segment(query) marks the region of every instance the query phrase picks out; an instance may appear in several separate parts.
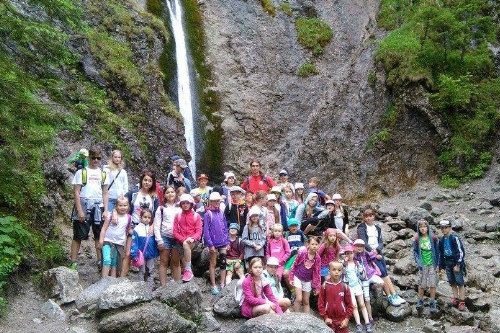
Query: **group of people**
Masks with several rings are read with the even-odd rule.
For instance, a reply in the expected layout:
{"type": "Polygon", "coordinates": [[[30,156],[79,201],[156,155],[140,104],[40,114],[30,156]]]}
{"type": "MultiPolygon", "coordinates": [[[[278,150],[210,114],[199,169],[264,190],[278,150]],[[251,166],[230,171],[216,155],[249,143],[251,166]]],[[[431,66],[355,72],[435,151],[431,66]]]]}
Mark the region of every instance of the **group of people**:
{"type": "MultiPolygon", "coordinates": [[[[268,313],[279,313],[291,310],[309,313],[311,293],[318,295],[318,311],[325,321],[336,332],[348,332],[349,317],[354,316],[357,331],[362,332],[361,314],[366,332],[373,332],[373,320],[370,303],[370,287],[383,288],[390,304],[396,307],[406,302],[397,293],[390,279],[382,252],[383,244],[381,228],[375,223],[375,213],[370,207],[362,212],[363,222],[358,225],[355,240],[350,239],[348,210],[339,194],[329,195],[319,189],[319,179],[314,177],[309,180],[307,190],[303,183],[290,183],[287,169],[281,169],[277,182],[261,171],[261,163],[257,160],[250,161],[250,174],[237,186],[235,174],[231,172],[224,173],[224,184],[212,187],[208,186],[208,175],[200,174],[197,178],[197,187],[192,189],[194,182],[185,160],[177,156],[172,159],[172,169],[166,177],[163,185],[157,181],[155,172],[145,169],[141,172],[138,185],[130,191],[122,153],[117,150],[113,151],[107,165],[101,169],[102,150],[97,146],[88,149],[88,165],[77,169],[73,179],[75,206],[73,213],[73,240],[71,248],[71,268],[78,269],[77,257],[81,241],[87,239],[92,228],[96,244],[98,263],[102,276],[127,276],[131,263],[139,268],[139,278],[154,288],[153,275],[158,255],[160,259],[158,273],[160,285],[167,284],[169,268],[172,280],[188,282],[192,279],[191,252],[199,243],[208,248],[210,253],[209,270],[211,293],[216,296],[236,275],[240,279],[243,295],[240,302],[242,315],[249,318],[268,313]],[[220,281],[216,282],[217,267],[219,271],[220,281]]],[[[430,288],[430,312],[436,312],[435,292],[438,271],[445,269],[454,293],[452,305],[464,310],[464,277],[465,271],[463,245],[446,220],[439,222],[444,234],[439,243],[426,220],[418,222],[414,253],[420,272],[417,310],[422,311],[425,288],[430,288]]]]}

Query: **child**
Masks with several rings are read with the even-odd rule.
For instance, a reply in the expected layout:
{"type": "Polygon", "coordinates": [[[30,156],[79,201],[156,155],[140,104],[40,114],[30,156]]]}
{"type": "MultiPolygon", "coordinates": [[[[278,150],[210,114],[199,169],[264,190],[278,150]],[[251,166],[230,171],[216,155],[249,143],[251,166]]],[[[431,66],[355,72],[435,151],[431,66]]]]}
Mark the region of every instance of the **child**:
{"type": "Polygon", "coordinates": [[[263,263],[262,258],[256,257],[249,262],[249,273],[245,278],[242,284],[243,295],[243,299],[241,307],[241,314],[247,318],[251,318],[270,313],[283,313],[273,293],[270,285],[267,279],[263,275],[263,263]]]}
{"type": "Polygon", "coordinates": [[[323,318],[325,323],[336,333],[349,333],[349,320],[353,313],[353,305],[350,288],[341,281],[343,271],[343,267],[341,263],[333,260],[329,265],[329,275],[325,280],[323,287],[319,293],[318,306],[318,312],[323,318]]]}
{"type": "Polygon", "coordinates": [[[294,187],[295,193],[295,199],[298,201],[299,205],[303,203],[305,201],[304,190],[304,185],[305,184],[297,182],[299,183],[295,183],[294,187]]]}
{"type": "Polygon", "coordinates": [[[330,198],[325,192],[319,189],[318,190],[319,183],[320,181],[318,177],[311,177],[309,181],[308,188],[309,186],[309,193],[316,193],[318,196],[318,205],[320,206],[324,206],[327,200],[331,199],[330,198]]]}
{"type": "Polygon", "coordinates": [[[70,166],[73,166],[78,170],[89,167],[89,161],[88,157],[90,152],[86,149],[82,148],[70,158],[69,162],[70,166]]]}
{"type": "Polygon", "coordinates": [[[317,294],[321,286],[320,268],[321,264],[321,260],[317,252],[319,245],[318,237],[312,236],[307,240],[307,247],[298,251],[297,256],[292,266],[289,276],[290,283],[295,289],[295,293],[294,312],[300,312],[301,304],[303,307],[303,312],[310,313],[310,309],[309,300],[311,291],[314,289],[314,293],[317,294]]]}
{"type": "Polygon", "coordinates": [[[266,270],[264,270],[263,274],[268,280],[271,286],[274,295],[278,301],[278,303],[283,312],[286,312],[291,305],[290,299],[284,297],[284,292],[283,288],[280,283],[281,277],[277,274],[277,270],[279,266],[279,262],[278,258],[274,257],[268,257],[266,264],[266,270]]]}
{"type": "Polygon", "coordinates": [[[375,219],[374,211],[370,208],[366,208],[363,213],[363,222],[357,227],[358,238],[364,240],[367,251],[372,252],[376,255],[374,262],[379,268],[381,275],[380,275],[384,282],[384,291],[391,305],[398,306],[407,302],[402,298],[400,297],[396,291],[388,274],[385,260],[382,254],[383,242],[381,228],[374,223],[375,219]]]}
{"type": "Polygon", "coordinates": [[[338,261],[340,257],[340,249],[341,251],[340,240],[341,233],[338,229],[329,228],[325,230],[323,240],[318,250],[318,253],[321,259],[321,277],[323,278],[329,276],[329,263],[332,261],[338,261]]]}
{"type": "Polygon", "coordinates": [[[435,299],[436,293],[436,289],[438,278],[437,272],[438,262],[438,237],[434,235],[426,220],[423,219],[417,222],[417,232],[414,243],[413,252],[415,260],[419,268],[419,274],[418,299],[416,308],[419,313],[423,310],[424,305],[423,300],[425,288],[429,288],[431,301],[429,305],[431,314],[437,313],[437,308],[435,299]]]}
{"type": "Polygon", "coordinates": [[[117,277],[117,273],[121,268],[122,261],[124,256],[124,248],[129,232],[132,226],[131,217],[128,213],[129,209],[129,203],[127,199],[121,196],[117,201],[116,209],[117,213],[117,223],[110,223],[112,217],[110,216],[104,223],[102,227],[99,239],[99,247],[102,251],[103,265],[101,273],[103,278],[108,276],[111,271],[111,276],[117,277]]]}
{"type": "Polygon", "coordinates": [[[283,187],[283,203],[285,204],[286,210],[286,215],[288,219],[295,216],[295,213],[299,203],[294,197],[294,191],[292,185],[286,185],[284,186],[283,187]]]}
{"type": "Polygon", "coordinates": [[[199,187],[196,188],[199,192],[201,196],[201,200],[204,202],[205,206],[208,206],[209,195],[212,191],[212,187],[208,186],[207,186],[209,178],[206,174],[200,174],[198,178],[198,183],[199,187]]]}
{"type": "Polygon", "coordinates": [[[131,253],[131,258],[133,259],[137,258],[137,254],[140,249],[143,253],[144,257],[144,265],[140,267],[138,275],[139,281],[146,281],[150,289],[154,290],[154,284],[153,275],[155,267],[155,260],[159,255],[154,235],[151,231],[150,225],[152,222],[152,211],[148,208],[143,208],[140,214],[141,222],[134,229],[132,238],[131,253]]]}
{"type": "Polygon", "coordinates": [[[202,233],[202,223],[200,215],[193,210],[194,202],[193,198],[188,194],[182,194],[180,197],[179,204],[181,208],[181,212],[176,214],[174,218],[173,233],[174,238],[182,245],[184,251],[183,260],[185,267],[184,273],[181,279],[185,282],[190,281],[193,277],[191,266],[191,251],[200,240],[202,233]]]}
{"type": "Polygon", "coordinates": [[[229,243],[227,246],[226,281],[225,282],[226,285],[230,283],[234,272],[238,275],[239,279],[244,279],[244,267],[243,263],[244,255],[244,246],[241,240],[238,236],[240,226],[236,223],[231,223],[229,226],[229,243]]]}
{"type": "Polygon", "coordinates": [[[237,186],[232,186],[234,187],[229,188],[229,192],[230,198],[224,212],[226,219],[229,223],[236,223],[239,228],[239,237],[242,234],[244,225],[245,225],[248,213],[248,208],[243,199],[243,195],[245,195],[245,191],[241,187],[237,186]]]}
{"type": "Polygon", "coordinates": [[[278,259],[279,265],[276,272],[280,281],[283,274],[285,262],[289,259],[291,252],[290,247],[287,241],[283,237],[283,226],[278,223],[273,225],[272,230],[271,236],[268,240],[266,250],[266,257],[273,257],[278,259]]]}
{"type": "Polygon", "coordinates": [[[248,214],[249,222],[245,225],[244,230],[242,236],[242,241],[244,245],[244,258],[247,266],[252,258],[257,257],[264,258],[264,247],[266,240],[266,236],[265,232],[260,223],[259,218],[261,211],[258,207],[254,206],[250,210],[248,214]]]}
{"type": "Polygon", "coordinates": [[[465,258],[465,253],[462,241],[452,230],[451,222],[447,220],[441,220],[439,223],[439,227],[443,235],[439,240],[438,248],[439,252],[439,268],[441,272],[446,271],[447,278],[453,293],[453,297],[448,304],[450,306],[457,306],[459,311],[467,311],[465,303],[465,286],[464,277],[466,274],[464,258],[465,258]]]}
{"type": "Polygon", "coordinates": [[[267,237],[270,237],[272,233],[272,228],[275,223],[280,223],[280,216],[279,211],[276,206],[277,204],[277,200],[276,195],[271,193],[267,195],[266,212],[267,212],[266,217],[266,231],[267,237]]]}
{"type": "Polygon", "coordinates": [[[123,157],[123,153],[119,150],[113,150],[110,158],[107,165],[103,168],[110,180],[110,184],[108,187],[108,211],[112,212],[116,203],[117,198],[125,195],[128,191],[129,186],[127,173],[124,169],[125,163],[123,157]]]}
{"type": "Polygon", "coordinates": [[[289,224],[289,230],[285,234],[284,238],[288,241],[290,248],[291,252],[290,257],[284,266],[284,270],[283,275],[285,284],[286,284],[292,292],[291,284],[289,286],[289,273],[297,254],[298,249],[303,246],[307,239],[303,232],[299,228],[299,221],[295,218],[290,218],[288,222],[289,224]]]}
{"type": "Polygon", "coordinates": [[[376,258],[376,253],[365,251],[365,242],[361,239],[357,239],[353,242],[355,253],[354,260],[360,263],[364,267],[366,274],[366,280],[362,281],[363,295],[368,316],[370,325],[373,325],[373,320],[371,308],[370,297],[370,285],[374,284],[376,288],[383,288],[384,284],[384,280],[379,276],[380,272],[379,267],[375,265],[374,261],[376,258]]]}
{"type": "Polygon", "coordinates": [[[167,185],[164,190],[163,194],[164,200],[164,205],[158,208],[154,218],[154,232],[156,241],[160,255],[159,275],[160,285],[163,286],[167,284],[167,271],[170,263],[172,277],[174,281],[181,281],[180,255],[179,250],[180,244],[174,239],[173,232],[173,224],[175,215],[180,212],[180,208],[176,204],[176,195],[174,185],[167,185]]]}
{"type": "Polygon", "coordinates": [[[363,332],[363,327],[362,327],[358,310],[361,310],[366,327],[366,332],[373,332],[373,328],[370,322],[363,298],[363,292],[362,283],[360,279],[360,273],[364,270],[364,266],[359,262],[354,260],[354,249],[352,245],[347,245],[344,249],[344,262],[345,272],[351,292],[352,301],[354,309],[353,310],[353,314],[355,319],[357,332],[363,332]]]}
{"type": "Polygon", "coordinates": [[[222,198],[219,192],[213,191],[209,197],[209,205],[204,216],[203,227],[203,233],[204,245],[209,248],[210,256],[209,270],[211,286],[211,291],[212,295],[220,294],[215,281],[215,270],[217,262],[217,256],[219,256],[220,266],[220,285],[221,289],[225,287],[226,269],[226,263],[227,253],[226,248],[229,243],[228,234],[227,223],[224,215],[220,208],[220,205],[222,198]]]}

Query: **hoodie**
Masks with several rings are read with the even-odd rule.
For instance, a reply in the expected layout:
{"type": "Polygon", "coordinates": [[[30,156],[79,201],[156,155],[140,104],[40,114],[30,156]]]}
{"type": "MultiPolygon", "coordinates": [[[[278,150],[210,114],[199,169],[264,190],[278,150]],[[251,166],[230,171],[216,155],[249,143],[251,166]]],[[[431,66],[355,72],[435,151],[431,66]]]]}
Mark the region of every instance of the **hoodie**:
{"type": "Polygon", "coordinates": [[[351,294],[350,288],[341,281],[335,283],[331,282],[329,277],[327,277],[319,293],[318,304],[318,311],[323,319],[329,318],[332,319],[334,327],[340,325],[343,320],[352,317],[354,309],[351,294]]]}
{"type": "MultiPolygon", "coordinates": [[[[428,231],[428,236],[430,248],[429,249],[431,254],[432,260],[432,265],[436,268],[439,263],[438,238],[433,232],[427,221],[426,223],[428,231]]],[[[423,265],[422,262],[422,251],[421,242],[422,236],[419,230],[419,223],[417,223],[416,228],[416,235],[414,241],[413,252],[415,261],[421,271],[423,265]]],[[[423,243],[426,244],[428,243],[423,243]]]]}

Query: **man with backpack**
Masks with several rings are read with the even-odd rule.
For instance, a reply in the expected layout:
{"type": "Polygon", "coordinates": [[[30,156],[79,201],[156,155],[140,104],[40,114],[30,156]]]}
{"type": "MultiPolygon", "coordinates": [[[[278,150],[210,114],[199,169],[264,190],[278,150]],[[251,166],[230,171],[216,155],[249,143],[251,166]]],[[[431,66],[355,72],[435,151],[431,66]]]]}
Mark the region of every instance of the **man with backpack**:
{"type": "Polygon", "coordinates": [[[241,185],[244,190],[255,194],[257,191],[262,190],[267,193],[269,193],[270,189],[277,184],[272,178],[265,174],[261,170],[261,165],[260,161],[256,160],[252,160],[250,163],[251,172],[250,176],[245,179],[241,185]]]}
{"type": "Polygon", "coordinates": [[[98,249],[99,239],[102,224],[108,215],[108,191],[109,179],[104,171],[100,167],[102,156],[101,148],[98,146],[94,146],[89,149],[89,166],[79,170],[75,173],[72,183],[74,190],[74,205],[72,217],[73,225],[73,238],[71,246],[71,259],[72,263],[70,268],[74,270],[78,269],[77,259],[82,240],[88,239],[91,227],[94,237],[99,269],[101,266],[101,253],[98,249]]]}

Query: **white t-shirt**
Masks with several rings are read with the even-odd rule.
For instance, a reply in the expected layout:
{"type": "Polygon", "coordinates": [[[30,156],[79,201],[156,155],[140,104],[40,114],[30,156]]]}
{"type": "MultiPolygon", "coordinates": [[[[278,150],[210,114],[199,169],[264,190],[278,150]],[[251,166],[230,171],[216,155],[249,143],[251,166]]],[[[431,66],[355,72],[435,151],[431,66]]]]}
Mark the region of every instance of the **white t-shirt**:
{"type": "Polygon", "coordinates": [[[344,225],[343,215],[341,211],[336,209],[334,217],[334,221],[336,228],[342,231],[343,231],[343,223],[344,225]]]}
{"type": "Polygon", "coordinates": [[[109,183],[111,184],[113,182],[112,186],[108,189],[108,195],[110,199],[116,199],[120,197],[125,195],[129,190],[128,177],[127,172],[123,169],[120,171],[119,169],[115,169],[111,170],[107,165],[104,168],[107,174],[107,178],[109,178],[109,183]]]}
{"type": "Polygon", "coordinates": [[[368,245],[373,249],[374,249],[378,248],[379,244],[378,243],[378,232],[375,225],[369,226],[370,225],[366,225],[367,229],[368,245]]]}
{"type": "Polygon", "coordinates": [[[114,224],[110,222],[104,237],[104,241],[110,242],[114,244],[125,245],[127,237],[128,214],[118,215],[117,224],[114,224]]]}
{"type": "MultiPolygon", "coordinates": [[[[81,188],[80,195],[81,199],[82,198],[97,200],[102,200],[102,186],[106,186],[110,185],[109,184],[109,177],[105,178],[104,185],[102,183],[102,176],[100,168],[93,169],[89,168],[86,168],[87,172],[87,184],[81,188]]],[[[72,185],[82,185],[82,168],[75,173],[73,178],[72,185]]]]}
{"type": "Polygon", "coordinates": [[[153,200],[149,194],[145,195],[143,195],[140,190],[136,196],[135,200],[132,204],[133,206],[133,210],[132,219],[134,224],[136,225],[141,222],[140,221],[140,217],[141,209],[143,207],[148,207],[153,213],[153,200]]]}

